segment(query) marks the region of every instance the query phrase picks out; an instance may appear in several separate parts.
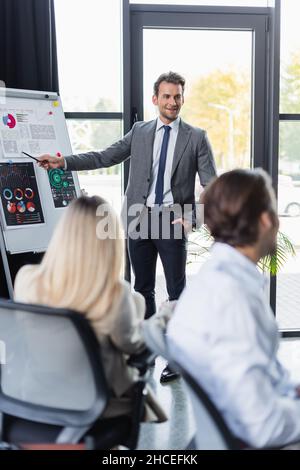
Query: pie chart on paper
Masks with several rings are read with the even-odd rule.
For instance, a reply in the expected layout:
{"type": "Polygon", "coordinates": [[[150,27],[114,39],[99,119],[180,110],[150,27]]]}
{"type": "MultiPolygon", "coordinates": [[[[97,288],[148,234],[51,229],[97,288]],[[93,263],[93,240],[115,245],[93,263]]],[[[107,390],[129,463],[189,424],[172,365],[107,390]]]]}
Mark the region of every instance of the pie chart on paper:
{"type": "Polygon", "coordinates": [[[2,119],[3,119],[4,126],[5,125],[12,129],[16,126],[16,121],[13,115],[11,114],[6,114],[8,115],[4,115],[2,119]]]}
{"type": "Polygon", "coordinates": [[[36,209],[34,203],[32,202],[28,202],[26,205],[27,210],[32,213],[33,211],[34,213],[36,209]]]}

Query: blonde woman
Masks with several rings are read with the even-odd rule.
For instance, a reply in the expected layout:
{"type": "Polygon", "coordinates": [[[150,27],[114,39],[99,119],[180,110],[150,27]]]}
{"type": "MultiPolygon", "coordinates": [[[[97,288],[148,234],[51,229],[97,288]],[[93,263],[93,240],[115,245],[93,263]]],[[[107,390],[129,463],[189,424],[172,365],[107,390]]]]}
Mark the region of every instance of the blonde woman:
{"type": "MultiPolygon", "coordinates": [[[[127,356],[142,351],[145,347],[141,332],[141,326],[145,311],[144,299],[140,294],[131,292],[130,285],[121,279],[124,241],[118,218],[111,206],[103,198],[82,196],[71,204],[57,226],[44,257],[40,265],[26,265],[18,272],[15,283],[15,301],[43,304],[53,307],[72,309],[81,312],[91,323],[101,345],[101,352],[107,381],[113,395],[104,414],[110,417],[131,413],[132,403],[130,398],[132,386],[137,377],[137,371],[126,364],[127,356]]],[[[166,416],[150,392],[148,400],[146,419],[164,421],[166,416]]]]}

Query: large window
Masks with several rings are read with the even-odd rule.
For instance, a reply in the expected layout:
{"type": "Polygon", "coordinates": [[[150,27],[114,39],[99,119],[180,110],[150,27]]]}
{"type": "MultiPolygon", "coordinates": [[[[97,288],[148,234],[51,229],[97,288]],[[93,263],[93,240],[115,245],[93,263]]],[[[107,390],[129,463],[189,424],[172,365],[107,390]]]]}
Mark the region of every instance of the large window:
{"type": "MultiPolygon", "coordinates": [[[[122,66],[121,62],[122,6],[122,0],[55,0],[55,4],[57,39],[60,92],[66,116],[72,147],[74,153],[103,149],[122,137],[123,122],[122,117],[122,66]]],[[[81,186],[89,195],[98,194],[104,196],[119,210],[121,198],[121,164],[113,168],[99,170],[91,172],[79,172],[79,178],[81,186]]]]}
{"type": "Polygon", "coordinates": [[[300,4],[299,0],[282,0],[281,5],[281,78],[280,109],[280,138],[279,161],[278,196],[278,207],[281,229],[290,239],[293,243],[296,251],[296,257],[290,260],[278,275],[277,292],[277,317],[281,328],[286,329],[300,328],[300,43],[299,26],[300,4]]]}
{"type": "Polygon", "coordinates": [[[252,85],[252,31],[226,31],[187,29],[157,29],[152,27],[143,31],[144,80],[144,120],[156,118],[156,111],[150,99],[152,92],[153,84],[162,71],[173,70],[180,72],[186,78],[185,97],[185,102],[181,112],[181,117],[189,123],[206,130],[213,148],[218,170],[222,172],[238,167],[250,167],[252,163],[251,158],[251,107],[252,85]],[[169,48],[167,57],[159,45],[168,43],[176,44],[176,49],[169,48]],[[194,56],[185,51],[201,51],[201,60],[197,60],[197,67],[194,56]],[[210,44],[209,48],[202,48],[202,44],[210,44]]]}
{"type": "MultiPolygon", "coordinates": [[[[206,129],[211,142],[219,172],[223,172],[236,167],[248,168],[254,165],[262,166],[261,156],[265,147],[261,138],[265,115],[264,100],[257,98],[260,90],[264,90],[265,82],[265,45],[267,12],[240,11],[239,14],[228,13],[228,9],[221,14],[217,9],[205,15],[202,8],[195,8],[193,14],[184,11],[186,4],[181,8],[156,7],[151,8],[132,5],[131,25],[132,91],[132,106],[136,109],[138,118],[148,120],[156,117],[157,110],[152,103],[153,84],[160,74],[169,70],[176,71],[186,78],[185,101],[181,111],[181,117],[192,125],[206,129]]],[[[204,257],[199,255],[209,243],[202,234],[192,233],[189,239],[187,273],[188,279],[196,273],[204,257]]],[[[166,299],[163,271],[160,264],[157,270],[157,303],[166,299]]],[[[198,176],[196,182],[196,191],[201,192],[198,176]]],[[[198,193],[195,198],[199,200],[198,193]]]]}

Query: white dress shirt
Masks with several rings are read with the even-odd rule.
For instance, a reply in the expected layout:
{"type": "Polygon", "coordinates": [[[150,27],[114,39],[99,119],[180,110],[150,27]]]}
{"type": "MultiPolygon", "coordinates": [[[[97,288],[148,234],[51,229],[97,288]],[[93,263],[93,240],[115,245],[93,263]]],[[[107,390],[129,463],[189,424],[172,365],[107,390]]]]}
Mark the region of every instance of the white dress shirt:
{"type": "Polygon", "coordinates": [[[294,441],[300,441],[300,400],[295,397],[295,388],[286,369],[282,366],[277,358],[279,335],[276,322],[264,292],[265,278],[251,261],[235,249],[226,244],[216,243],[212,249],[211,256],[182,294],[168,328],[168,339],[171,352],[202,386],[220,411],[231,430],[239,438],[254,447],[281,446],[294,441]]]}
{"type": "MultiPolygon", "coordinates": [[[[168,206],[174,204],[173,196],[171,190],[171,177],[175,146],[176,144],[180,120],[179,116],[177,119],[168,125],[171,129],[169,139],[167,151],[167,156],[164,177],[163,205],[168,206]]],[[[153,158],[151,176],[150,188],[146,204],[149,208],[155,205],[155,190],[158,172],[160,156],[164,132],[164,124],[158,116],[153,147],[153,158]]]]}

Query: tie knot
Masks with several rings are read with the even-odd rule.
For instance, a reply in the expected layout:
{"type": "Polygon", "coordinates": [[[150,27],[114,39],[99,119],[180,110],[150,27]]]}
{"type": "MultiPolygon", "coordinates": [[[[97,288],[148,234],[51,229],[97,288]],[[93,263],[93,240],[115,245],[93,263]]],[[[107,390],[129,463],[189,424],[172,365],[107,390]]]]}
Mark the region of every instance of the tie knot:
{"type": "Polygon", "coordinates": [[[171,129],[171,127],[167,125],[162,126],[164,127],[165,132],[169,132],[171,129]]]}

